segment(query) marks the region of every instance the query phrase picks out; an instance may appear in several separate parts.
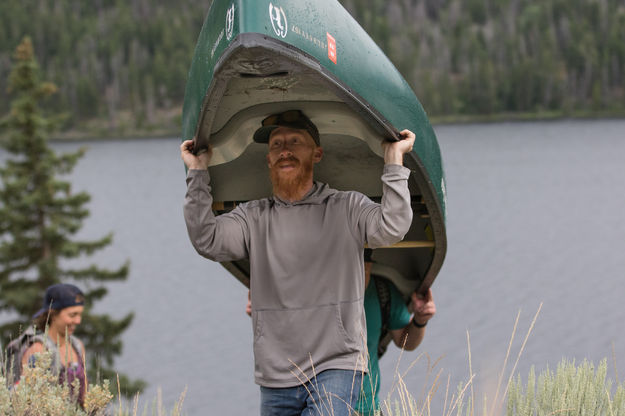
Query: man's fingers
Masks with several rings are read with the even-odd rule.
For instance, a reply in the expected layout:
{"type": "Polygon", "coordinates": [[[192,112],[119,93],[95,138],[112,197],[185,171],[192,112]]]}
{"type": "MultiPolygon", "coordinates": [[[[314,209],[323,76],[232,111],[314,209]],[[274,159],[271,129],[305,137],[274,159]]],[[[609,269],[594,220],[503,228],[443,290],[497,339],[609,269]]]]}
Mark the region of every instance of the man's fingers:
{"type": "Polygon", "coordinates": [[[193,140],[185,140],[181,145],[181,151],[192,151],[193,149],[193,140]]]}
{"type": "Polygon", "coordinates": [[[420,317],[420,318],[429,320],[434,316],[436,312],[436,308],[435,304],[433,300],[432,290],[428,289],[426,293],[419,293],[413,292],[414,313],[420,317]]]}
{"type": "Polygon", "coordinates": [[[404,130],[400,132],[400,134],[403,139],[408,139],[415,138],[415,134],[411,131],[407,129],[404,130]]]}
{"type": "Polygon", "coordinates": [[[422,293],[418,293],[414,292],[414,296],[416,296],[416,299],[423,300],[421,301],[427,302],[433,300],[432,291],[433,290],[429,289],[427,291],[422,293]]]}

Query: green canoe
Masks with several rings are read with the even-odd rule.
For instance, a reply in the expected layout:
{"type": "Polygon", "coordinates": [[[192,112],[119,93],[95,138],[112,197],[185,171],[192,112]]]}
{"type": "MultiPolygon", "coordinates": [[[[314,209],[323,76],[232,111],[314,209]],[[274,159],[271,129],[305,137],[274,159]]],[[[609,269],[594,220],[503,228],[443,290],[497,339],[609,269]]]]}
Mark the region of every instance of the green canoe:
{"type": "MultiPolygon", "coordinates": [[[[294,108],[303,110],[319,128],[325,158],[315,167],[315,179],[329,183],[334,189],[359,191],[379,201],[383,192],[380,179],[383,166],[381,140],[397,140],[399,130],[410,129],[417,135],[413,151],[405,157],[404,164],[412,170],[409,182],[414,220],[405,240],[393,246],[374,250],[375,273],[391,278],[405,296],[415,290],[423,291],[430,287],[442,266],[446,251],[445,210],[445,183],[439,147],[434,132],[422,107],[412,90],[390,61],[343,7],[336,0],[214,0],[199,36],[186,87],[183,115],[182,140],[194,138],[196,152],[210,143],[214,149],[210,169],[214,200],[213,210],[219,214],[226,212],[240,202],[270,196],[271,188],[265,157],[267,146],[252,142],[253,133],[266,115],[294,108]]],[[[231,273],[249,287],[249,264],[245,261],[221,263],[231,273]]]]}

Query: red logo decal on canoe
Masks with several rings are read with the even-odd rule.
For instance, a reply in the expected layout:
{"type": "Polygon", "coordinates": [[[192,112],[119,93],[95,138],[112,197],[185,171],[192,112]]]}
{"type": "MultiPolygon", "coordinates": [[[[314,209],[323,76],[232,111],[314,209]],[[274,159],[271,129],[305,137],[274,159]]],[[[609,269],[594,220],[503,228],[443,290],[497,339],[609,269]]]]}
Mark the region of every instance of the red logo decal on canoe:
{"type": "Polygon", "coordinates": [[[327,34],[328,56],[330,60],[336,64],[337,64],[337,51],[336,42],[332,35],[331,36],[328,32],[327,34]]]}

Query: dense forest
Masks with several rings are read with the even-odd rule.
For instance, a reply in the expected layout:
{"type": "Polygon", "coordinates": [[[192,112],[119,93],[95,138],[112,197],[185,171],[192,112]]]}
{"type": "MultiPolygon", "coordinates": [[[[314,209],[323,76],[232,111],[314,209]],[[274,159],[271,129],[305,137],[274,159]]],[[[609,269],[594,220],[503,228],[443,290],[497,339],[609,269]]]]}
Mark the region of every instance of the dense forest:
{"type": "Polygon", "coordinates": [[[413,88],[429,113],[437,115],[464,115],[529,112],[554,112],[564,115],[571,115],[577,112],[622,112],[625,106],[625,1],[619,0],[344,0],[345,5],[388,55],[413,88]]]}
{"type": "MultiPolygon", "coordinates": [[[[429,114],[438,119],[480,116],[551,115],[625,115],[625,0],[340,0],[387,54],[413,88],[429,114]]],[[[68,114],[63,127],[99,135],[146,133],[178,134],[185,82],[195,43],[211,0],[1,0],[0,5],[0,116],[8,111],[7,80],[15,48],[25,34],[31,36],[45,79],[56,83],[60,92],[48,106],[68,114]]]]}

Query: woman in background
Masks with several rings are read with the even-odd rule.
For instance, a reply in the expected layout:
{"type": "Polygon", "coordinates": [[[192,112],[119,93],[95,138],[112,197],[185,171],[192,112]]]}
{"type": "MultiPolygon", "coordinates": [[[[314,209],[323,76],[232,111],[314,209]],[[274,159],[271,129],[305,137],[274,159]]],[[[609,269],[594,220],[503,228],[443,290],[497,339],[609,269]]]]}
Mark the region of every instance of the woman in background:
{"type": "Polygon", "coordinates": [[[48,351],[52,351],[52,359],[51,370],[59,376],[59,383],[67,383],[72,390],[72,394],[79,404],[83,407],[87,381],[85,363],[85,351],[83,343],[73,335],[78,325],[80,325],[84,306],[84,296],[80,289],[73,285],[60,283],[51,286],[46,289],[42,307],[33,317],[36,334],[30,338],[30,344],[22,356],[22,369],[27,365],[33,365],[37,358],[34,354],[48,351]],[[73,391],[72,384],[75,380],[79,380],[79,392],[73,391]]]}

